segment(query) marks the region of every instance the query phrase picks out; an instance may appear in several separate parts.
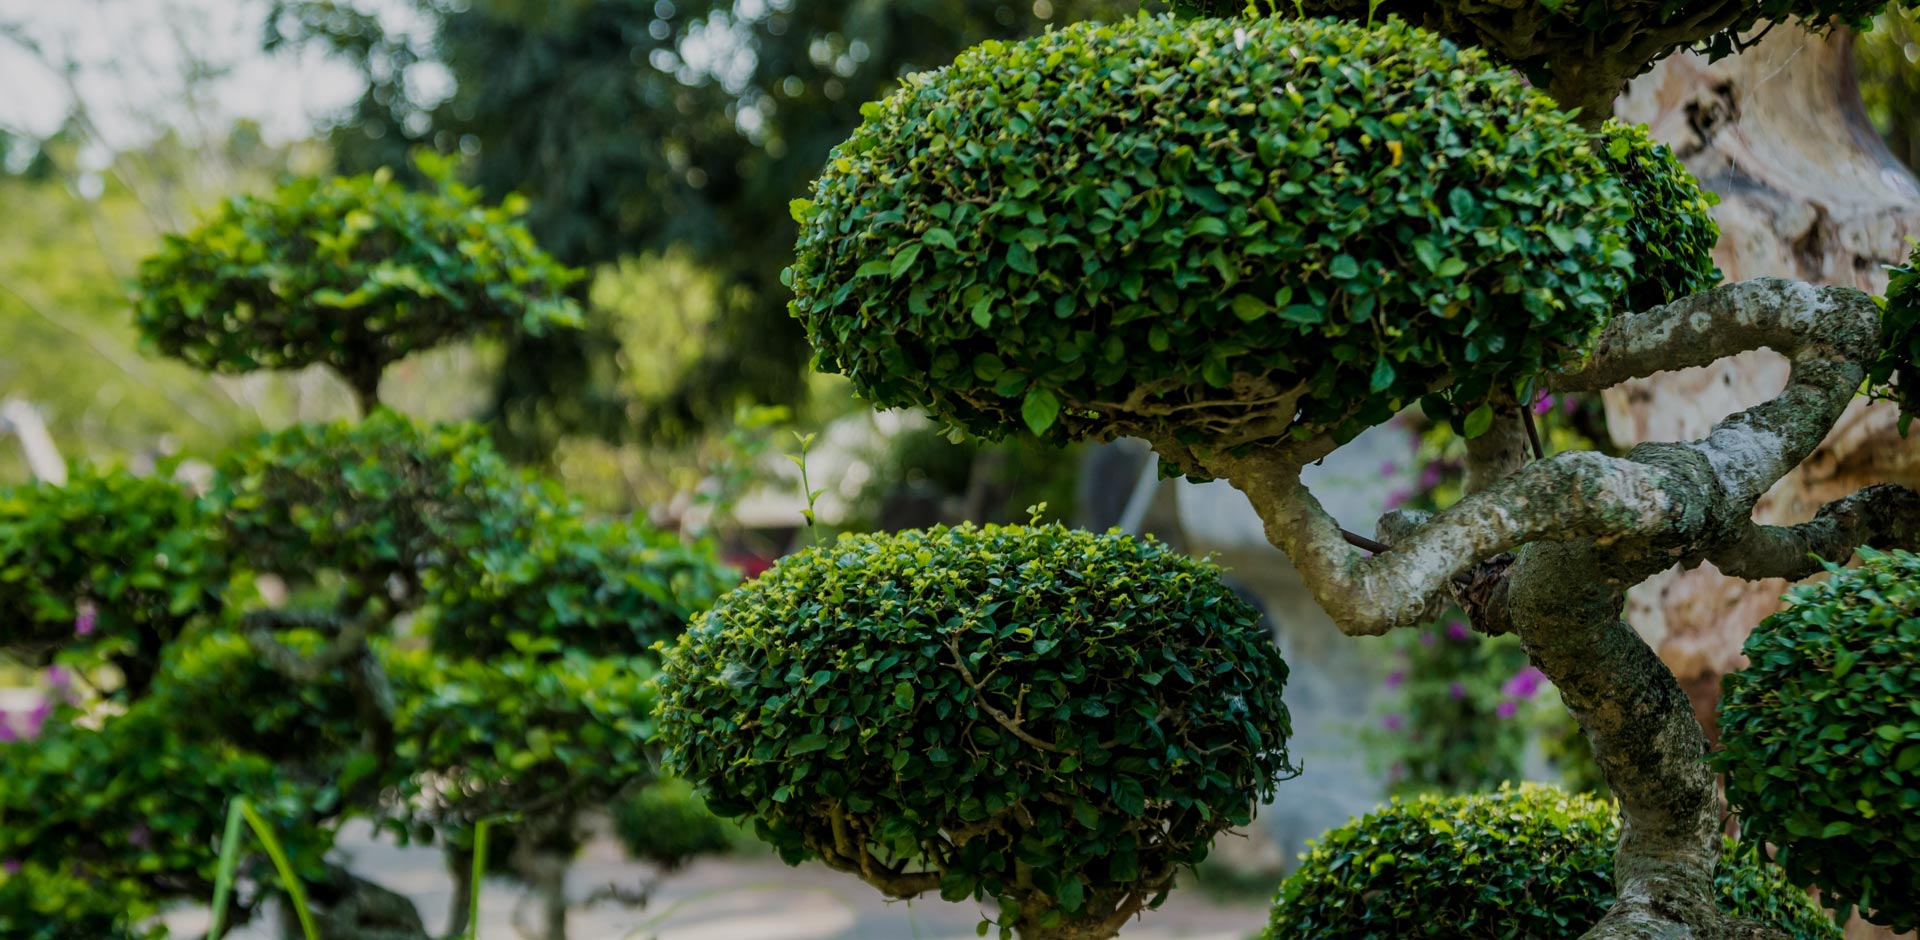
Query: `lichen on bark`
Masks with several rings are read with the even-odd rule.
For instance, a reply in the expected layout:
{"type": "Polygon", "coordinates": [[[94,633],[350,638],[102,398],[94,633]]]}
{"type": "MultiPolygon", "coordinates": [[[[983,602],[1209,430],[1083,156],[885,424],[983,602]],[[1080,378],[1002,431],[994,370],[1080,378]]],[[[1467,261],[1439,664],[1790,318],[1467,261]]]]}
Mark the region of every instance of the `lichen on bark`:
{"type": "Polygon", "coordinates": [[[1491,632],[1517,632],[1535,665],[1553,681],[1590,741],[1623,815],[1615,876],[1619,901],[1584,940],[1725,940],[1767,937],[1766,931],[1720,913],[1710,887],[1719,852],[1720,816],[1713,776],[1702,760],[1709,744],[1677,679],[1621,616],[1627,589],[1676,563],[1689,568],[1707,560],[1747,577],[1804,574],[1808,551],[1841,558],[1869,540],[1884,548],[1911,547],[1920,537],[1920,495],[1893,486],[1871,487],[1830,506],[1813,521],[1793,528],[1754,525],[1753,503],[1814,450],[1860,388],[1877,339],[1878,308],[1864,292],[1761,278],[1729,285],[1614,320],[1582,367],[1551,382],[1556,391],[1593,392],[1658,371],[1701,365],[1756,348],[1772,348],[1792,361],[1792,374],[1778,397],[1725,419],[1701,440],[1640,445],[1623,458],[1573,451],[1522,464],[1515,460],[1512,427],[1478,443],[1470,494],[1443,513],[1389,515],[1379,528],[1388,550],[1370,555],[1354,547],[1301,481],[1299,455],[1278,450],[1209,456],[1170,447],[1163,450],[1241,488],[1261,514],[1270,540],[1288,555],[1315,596],[1344,633],[1370,636],[1418,623],[1459,575],[1505,552],[1512,562],[1496,569],[1499,624],[1480,624],[1491,632]]]}

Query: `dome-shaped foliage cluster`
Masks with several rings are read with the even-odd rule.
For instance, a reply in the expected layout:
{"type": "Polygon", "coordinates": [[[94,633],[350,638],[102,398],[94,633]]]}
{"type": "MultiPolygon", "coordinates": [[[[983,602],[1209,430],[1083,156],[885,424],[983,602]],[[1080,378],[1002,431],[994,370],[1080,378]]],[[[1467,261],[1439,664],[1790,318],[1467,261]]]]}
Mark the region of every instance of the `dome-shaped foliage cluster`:
{"type": "Polygon", "coordinates": [[[633,524],[594,522],[560,516],[535,529],[528,539],[499,542],[471,555],[460,569],[428,572],[427,597],[431,606],[434,648],[460,656],[491,657],[516,651],[549,656],[567,648],[598,656],[645,650],[659,642],[675,640],[695,611],[707,609],[735,580],[734,573],[716,564],[711,546],[686,544],[673,535],[633,524]]]}
{"type": "Polygon", "coordinates": [[[515,219],[523,200],[487,208],[476,191],[452,182],[450,168],[427,163],[437,185],[428,191],[408,190],[387,173],[326,180],[299,178],[266,195],[231,198],[192,232],[167,237],[162,248],[139,267],[136,325],[160,350],[203,369],[229,373],[329,365],[356,384],[375,382],[386,364],[455,338],[485,332],[539,332],[578,325],[581,313],[563,291],[581,276],[552,260],[515,219]]]}
{"type": "Polygon", "coordinates": [[[97,647],[107,655],[130,651],[152,652],[179,634],[193,620],[219,608],[230,568],[217,550],[210,515],[190,493],[163,479],[137,477],[124,471],[79,466],[64,485],[27,485],[0,492],[0,648],[25,663],[42,664],[57,650],[78,645],[97,647]]]}
{"type": "Polygon", "coordinates": [[[615,834],[630,857],[656,864],[667,870],[676,869],[695,857],[725,853],[742,834],[736,824],[715,815],[690,784],[678,778],[665,778],[615,803],[612,808],[612,820],[615,834]]]}
{"type": "Polygon", "coordinates": [[[1920,922],[1920,776],[1920,557],[1904,552],[1884,554],[1862,548],[1863,565],[1852,569],[1834,568],[1826,581],[1793,589],[1786,608],[1756,627],[1744,649],[1752,664],[1726,677],[1718,713],[1724,747],[1715,757],[1716,767],[1726,774],[1728,800],[1740,814],[1746,837],[1780,845],[1779,861],[1798,884],[1817,885],[1831,905],[1857,905],[1871,921],[1905,932],[1920,922]]]}
{"type": "Polygon", "coordinates": [[[397,757],[411,772],[405,791],[412,798],[398,801],[393,811],[413,821],[461,826],[561,799],[587,806],[599,804],[651,775],[654,763],[647,744],[653,739],[654,665],[645,656],[590,656],[575,652],[551,661],[516,656],[489,660],[448,659],[420,654],[391,653],[387,659],[401,705],[396,715],[397,757]]]}
{"type": "Polygon", "coordinates": [[[334,569],[381,587],[395,573],[425,572],[429,560],[459,561],[467,551],[515,536],[541,519],[541,503],[551,512],[563,501],[549,489],[511,466],[485,442],[484,431],[475,425],[420,426],[384,408],[362,421],[291,427],[231,452],[221,460],[209,497],[225,510],[221,515],[229,545],[253,569],[284,575],[310,576],[317,570],[334,569]]]}
{"type": "MultiPolygon", "coordinates": [[[[1488,56],[1405,25],[1273,19],[1239,22],[1140,18],[1113,25],[1079,24],[1026,42],[983,44],[946,69],[909,78],[834,154],[811,199],[794,205],[804,228],[789,279],[822,367],[846,373],[878,405],[914,405],[984,436],[1023,425],[1057,439],[1129,434],[1221,448],[1308,435],[1350,436],[1432,391],[1467,409],[1495,388],[1563,364],[1621,304],[1633,276],[1631,191],[1610,172],[1603,145],[1488,56]]],[[[1662,187],[1675,183],[1666,166],[1624,138],[1627,159],[1662,187]]],[[[1691,218],[1698,195],[1675,207],[1691,218]]]]}
{"type": "Polygon", "coordinates": [[[945,897],[999,899],[1007,921],[1049,930],[1065,923],[1100,922],[1158,900],[1177,867],[1202,859],[1214,834],[1245,822],[1289,767],[1289,717],[1279,697],[1287,670],[1253,611],[1223,585],[1216,570],[1153,541],[1048,527],[966,527],[855,537],[800,552],[727,596],[689,629],[664,666],[659,721],[671,768],[697,785],[721,815],[754,815],[759,832],[792,861],[816,856],[901,895],[937,887],[945,897]]]}
{"type": "MultiPolygon", "coordinates": [[[[1614,901],[1613,869],[1619,826],[1611,803],[1542,786],[1524,785],[1489,794],[1398,801],[1322,835],[1303,864],[1280,888],[1265,940],[1511,940],[1574,940],[1588,930],[1614,901]]],[[[1841,932],[1824,912],[1751,847],[1727,841],[1714,879],[1721,909],[1729,915],[1760,922],[1796,940],[1839,940],[1841,932]]]]}
{"type": "Polygon", "coordinates": [[[1598,64],[1624,82],[1671,53],[1699,46],[1713,59],[1735,52],[1737,38],[1764,22],[1794,19],[1808,29],[1824,30],[1838,23],[1864,29],[1874,14],[1889,4],[1884,0],[1738,0],[1711,6],[1667,0],[1512,0],[1491,4],[1477,0],[1175,0],[1177,8],[1209,16],[1277,15],[1336,16],[1359,20],[1401,17],[1461,42],[1485,47],[1543,84],[1570,63],[1591,68],[1598,64]]]}

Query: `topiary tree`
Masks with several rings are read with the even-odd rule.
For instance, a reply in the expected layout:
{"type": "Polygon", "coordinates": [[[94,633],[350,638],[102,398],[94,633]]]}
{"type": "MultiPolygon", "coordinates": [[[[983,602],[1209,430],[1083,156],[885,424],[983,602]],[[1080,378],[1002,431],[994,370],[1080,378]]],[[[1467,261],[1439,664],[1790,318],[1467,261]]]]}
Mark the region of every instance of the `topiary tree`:
{"type": "MultiPolygon", "coordinates": [[[[1732,52],[1737,29],[1787,18],[1868,16],[1880,3],[1438,3],[1403,7],[1442,35],[1394,18],[1393,3],[1277,3],[1278,15],[1234,20],[1143,18],[1111,26],[1075,26],[1020,44],[989,43],[875,104],[795,211],[802,224],[799,257],[787,276],[821,368],[842,372],[878,407],[913,406],[982,435],[1024,430],[1058,441],[1129,434],[1147,439],[1171,469],[1239,487],[1342,632],[1362,637],[1420,624],[1450,598],[1487,634],[1515,633],[1586,733],[1623,818],[1614,873],[1617,902],[1576,933],[1590,940],[1782,936],[1723,908],[1710,886],[1721,856],[1721,812],[1704,736],[1675,677],[1621,617],[1625,589],[1671,566],[1710,563],[1743,579],[1804,578],[1866,544],[1908,548],[1920,535],[1920,496],[1897,487],[1868,488],[1795,527],[1753,524],[1754,502],[1811,453],[1870,376],[1899,387],[1912,360],[1906,282],[1894,288],[1883,338],[1880,306],[1860,291],[1765,279],[1716,286],[1706,199],[1670,154],[1596,108],[1657,56],[1694,43],[1732,52]],[[1700,441],[1643,444],[1622,457],[1530,447],[1524,402],[1539,392],[1584,394],[1763,346],[1790,359],[1793,373],[1778,397],[1728,418],[1700,441]],[[1418,402],[1467,436],[1466,496],[1443,513],[1391,512],[1371,539],[1343,531],[1301,481],[1300,471],[1364,428],[1418,402]]],[[[1819,887],[1839,898],[1865,895],[1852,870],[1823,865],[1819,887]]],[[[1820,806],[1870,797],[1828,789],[1820,806]]],[[[1819,671],[1819,659],[1794,657],[1783,668],[1819,671]]],[[[1917,787],[1896,765],[1888,785],[1917,787]]]]}
{"type": "Polygon", "coordinates": [[[420,163],[433,189],[409,191],[385,172],[327,180],[297,178],[268,195],[231,198],[192,232],[167,236],[162,249],[139,266],[136,326],[158,350],[209,371],[232,373],[328,366],[351,386],[364,414],[377,407],[380,378],[388,364],[455,339],[484,334],[536,336],[581,324],[581,313],[564,290],[584,276],[553,261],[515,219],[527,206],[517,197],[494,209],[482,204],[478,192],[452,181],[452,163],[427,157],[420,163]]]}
{"type": "MultiPolygon", "coordinates": [[[[527,845],[565,844],[569,851],[529,867],[548,902],[546,939],[565,938],[564,878],[577,817],[654,781],[652,644],[670,638],[729,581],[708,544],[681,545],[637,522],[594,522],[551,484],[509,467],[475,427],[424,428],[376,407],[361,422],[288,428],[219,455],[205,493],[169,480],[81,468],[66,487],[41,484],[0,493],[0,653],[60,670],[58,692],[31,715],[26,731],[0,722],[0,934],[52,938],[164,936],[152,918],[169,905],[212,902],[224,819],[245,798],[285,844],[319,937],[329,940],[427,940],[413,902],[354,873],[329,852],[340,825],[361,818],[408,839],[442,841],[467,854],[483,822],[527,845]]],[[[565,324],[572,313],[555,292],[572,276],[541,256],[524,233],[460,187],[410,195],[379,177],[286,187],[274,201],[232,203],[218,219],[143,266],[142,327],[164,347],[211,368],[327,362],[345,373],[372,409],[379,367],[404,353],[480,328],[543,329],[565,324]]],[[[284,883],[260,853],[248,849],[223,914],[238,925],[280,897],[283,934],[304,935],[284,883]]],[[[473,886],[461,864],[448,935],[463,934],[473,886]]]]}
{"type": "MultiPolygon", "coordinates": [[[[1422,798],[1394,804],[1326,833],[1280,889],[1264,940],[1344,940],[1355,937],[1391,937],[1406,940],[1490,940],[1519,937],[1535,940],[1573,940],[1615,903],[1615,852],[1620,826],[1610,803],[1544,786],[1524,785],[1485,795],[1422,798]]],[[[1840,940],[1842,933],[1833,920],[1751,845],[1724,841],[1711,890],[1724,910],[1793,940],[1840,940]]]]}
{"type": "Polygon", "coordinates": [[[814,857],[900,898],[936,890],[950,900],[981,898],[997,902],[1003,932],[1057,940],[1108,937],[1135,914],[1162,901],[1178,868],[1202,860],[1215,833],[1250,821],[1256,796],[1271,796],[1275,779],[1292,771],[1285,745],[1291,729],[1279,696],[1287,671],[1250,608],[1221,583],[1217,571],[1149,541],[1046,527],[967,527],[850,537],[791,556],[723,600],[685,635],[663,673],[659,720],[670,767],[704,790],[716,813],[754,816],[756,831],[791,863],[814,857]]]}
{"type": "MultiPolygon", "coordinates": [[[[173,901],[208,901],[219,833],[230,802],[243,796],[262,808],[294,857],[323,936],[331,940],[424,940],[420,915],[406,899],[357,875],[327,855],[340,824],[364,818],[405,838],[450,843],[461,860],[452,919],[457,936],[470,902],[471,836],[483,820],[530,846],[564,845],[537,865],[514,863],[548,898],[548,938],[565,936],[564,878],[581,812],[614,803],[654,780],[650,644],[669,637],[726,582],[708,546],[677,546],[642,526],[589,523],[548,485],[510,469],[473,428],[425,431],[384,410],[362,424],[291,428],[224,457],[206,495],[197,498],[165,481],[83,472],[65,490],[39,484],[0,496],[37,540],[0,554],[23,598],[98,597],[98,624],[75,626],[64,607],[39,621],[7,609],[7,648],[31,648],[73,674],[95,676],[102,662],[146,679],[101,686],[112,710],[74,689],[69,703],[54,701],[27,740],[0,742],[0,816],[24,820],[1,831],[0,925],[51,919],[57,936],[146,936],[152,915],[173,901]],[[104,590],[95,567],[37,563],[91,550],[102,520],[69,509],[107,505],[95,488],[173,510],[163,519],[128,515],[128,533],[165,532],[168,556],[127,554],[125,566],[145,590],[195,599],[163,621],[174,628],[147,650],[114,634],[146,625],[146,597],[104,590]],[[44,875],[113,883],[130,893],[113,933],[91,934],[102,906],[89,896],[40,892],[44,875]],[[532,558],[533,580],[482,576],[503,557],[532,558]],[[256,594],[246,586],[270,574],[277,586],[256,594]],[[205,589],[206,572],[221,572],[224,591],[205,589]],[[428,644],[397,642],[415,630],[428,644]]],[[[233,895],[229,923],[247,920],[282,889],[260,858],[247,859],[261,890],[233,895]]]]}

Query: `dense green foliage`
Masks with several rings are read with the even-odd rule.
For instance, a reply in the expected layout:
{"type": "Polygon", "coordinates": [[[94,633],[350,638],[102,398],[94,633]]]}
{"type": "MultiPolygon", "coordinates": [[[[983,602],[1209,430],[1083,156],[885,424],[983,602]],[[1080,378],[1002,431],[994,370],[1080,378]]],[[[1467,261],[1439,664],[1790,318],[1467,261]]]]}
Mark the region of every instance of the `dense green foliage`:
{"type": "Polygon", "coordinates": [[[521,534],[546,514],[565,513],[564,502],[549,490],[512,468],[484,441],[482,429],[469,425],[423,428],[384,408],[363,421],[295,426],[229,452],[221,459],[209,499],[220,508],[226,542],[250,567],[305,584],[325,572],[338,573],[361,598],[389,598],[388,581],[398,576],[416,589],[408,603],[417,604],[420,580],[432,574],[451,575],[442,566],[464,560],[472,551],[521,534]]]}
{"type": "Polygon", "coordinates": [[[306,872],[312,872],[331,842],[331,828],[315,824],[315,789],[278,770],[271,761],[228,745],[198,741],[180,714],[138,705],[96,729],[75,725],[71,713],[57,714],[35,742],[0,745],[0,856],[20,871],[0,871],[0,926],[25,925],[27,937],[134,936],[135,918],[156,912],[166,899],[183,896],[207,897],[211,890],[217,841],[230,799],[244,794],[288,837],[306,872]],[[52,886],[62,882],[100,887],[101,895],[52,886]],[[79,932],[109,923],[115,928],[94,936],[79,932]]]}
{"type": "Polygon", "coordinates": [[[1920,925],[1920,842],[1920,704],[1912,684],[1920,665],[1920,555],[1861,550],[1863,564],[1853,569],[1833,567],[1827,581],[1793,589],[1786,608],[1756,627],[1743,650],[1752,664],[1724,678],[1719,720],[1724,748],[1715,755],[1715,766],[1726,774],[1728,800],[1740,814],[1745,836],[1783,847],[1778,859],[1798,884],[1819,886],[1830,905],[1859,907],[1869,920],[1904,932],[1920,925]]]}
{"type": "Polygon", "coordinates": [[[1719,286],[1724,277],[1711,255],[1721,233],[1710,212],[1719,197],[1703,191],[1669,146],[1656,142],[1646,127],[1616,121],[1608,121],[1601,140],[1603,156],[1615,176],[1624,184],[1632,218],[1625,231],[1627,245],[1635,260],[1635,272],[1625,297],[1626,309],[1638,311],[1664,304],[1719,286]]]}
{"type": "Polygon", "coordinates": [[[141,264],[136,324],[160,350],[205,370],[235,373],[323,364],[332,367],[369,402],[376,394],[380,375],[390,362],[458,338],[484,333],[536,335],[580,324],[580,312],[563,290],[581,276],[548,258],[514,217],[525,208],[521,200],[493,209],[482,204],[478,192],[450,181],[443,166],[431,191],[409,190],[385,172],[332,180],[297,179],[264,196],[240,196],[226,202],[190,233],[167,236],[162,249],[141,264]]]}
{"type": "Polygon", "coordinates": [[[1022,44],[986,44],[869,109],[867,122],[836,152],[812,197],[794,206],[805,227],[790,279],[821,366],[847,374],[879,406],[914,405],[986,437],[1023,425],[1054,440],[1127,434],[1221,448],[1328,433],[1343,441],[1425,395],[1468,415],[1493,391],[1558,366],[1580,350],[1623,299],[1636,261],[1623,237],[1635,210],[1588,136],[1523,81],[1486,58],[1405,26],[1269,19],[1248,23],[1141,18],[1113,26],[1074,26],[1022,44]]]}
{"type": "Polygon", "coordinates": [[[1221,583],[1217,570],[1152,542],[1053,527],[962,527],[843,538],[789,557],[727,597],[689,630],[663,669],[660,725],[669,767],[695,784],[722,815],[752,814],[759,832],[791,862],[812,857],[873,879],[875,863],[935,872],[942,896],[996,898],[1007,922],[1049,928],[1157,903],[1177,868],[1203,859],[1214,833],[1245,822],[1290,766],[1285,745],[1291,729],[1280,695],[1287,669],[1251,610],[1221,583]]]}
{"type": "MultiPolygon", "coordinates": [[[[1265,939],[1277,940],[1573,940],[1585,933],[1613,901],[1613,858],[1619,826],[1611,803],[1527,784],[1479,796],[1429,797],[1392,804],[1323,835],[1302,865],[1281,887],[1265,939]]],[[[1753,849],[1727,841],[1715,879],[1722,911],[1771,926],[1796,940],[1839,940],[1841,933],[1826,914],[1753,849]]]]}
{"type": "Polygon", "coordinates": [[[1899,402],[1901,411],[1901,428],[1904,433],[1915,415],[1920,415],[1920,369],[1915,368],[1920,359],[1920,246],[1903,265],[1891,268],[1884,304],[1880,342],[1881,353],[1869,375],[1875,396],[1899,402]]]}
{"type": "MultiPolygon", "coordinates": [[[[231,799],[244,796],[266,811],[303,872],[318,884],[353,884],[324,854],[336,828],[347,819],[368,819],[410,839],[462,840],[481,818],[512,817],[518,832],[568,833],[579,815],[652,780],[653,643],[671,637],[727,583],[708,546],[680,546],[636,523],[589,523],[552,487],[507,466],[474,428],[420,428],[384,409],[361,423],[294,427],[222,457],[208,493],[198,498],[171,481],[81,469],[68,486],[33,485],[0,496],[6,590],[0,593],[0,644],[63,663],[62,694],[0,738],[0,856],[19,871],[0,875],[0,923],[48,918],[58,931],[125,929],[94,897],[39,890],[45,875],[77,862],[125,911],[150,912],[173,900],[207,901],[218,833],[231,799]],[[79,721],[92,704],[72,676],[97,673],[101,652],[129,678],[116,694],[126,708],[79,721]],[[272,573],[286,590],[271,606],[239,587],[272,573]]],[[[276,889],[269,880],[237,901],[240,920],[276,889]]]]}
{"type": "Polygon", "coordinates": [[[1743,49],[1742,36],[1760,24],[1791,19],[1810,29],[1825,29],[1837,23],[1859,28],[1888,3],[1884,0],[1739,0],[1717,4],[1684,3],[1671,0],[1504,0],[1496,5],[1470,0],[1178,0],[1181,8],[1214,16],[1267,15],[1338,16],[1358,20],[1399,17],[1437,31],[1458,42],[1485,47],[1544,85],[1566,73],[1600,72],[1599,78],[1617,86],[1672,53],[1700,46],[1713,59],[1743,49]]]}
{"type": "Polygon", "coordinates": [[[612,807],[614,830],[629,856],[672,870],[697,857],[724,853],[734,845],[739,832],[736,824],[716,816],[690,784],[678,778],[667,777],[615,802],[612,807]]]}
{"type": "Polygon", "coordinates": [[[604,804],[624,789],[651,776],[653,664],[648,656],[590,656],[577,652],[555,659],[501,657],[490,660],[440,660],[423,655],[391,660],[399,706],[394,721],[398,759],[413,772],[407,799],[398,801],[393,810],[415,820],[462,828],[491,816],[514,814],[537,819],[604,804]]]}
{"type": "Polygon", "coordinates": [[[137,694],[161,648],[195,619],[220,608],[229,565],[216,549],[209,516],[190,494],[165,481],[139,478],[125,472],[81,466],[74,469],[66,486],[29,485],[0,492],[0,647],[7,655],[31,664],[45,664],[59,649],[82,648],[119,663],[137,694]]]}
{"type": "Polygon", "coordinates": [[[631,523],[587,522],[561,515],[536,529],[527,540],[503,541],[469,557],[470,564],[453,571],[430,571],[426,596],[435,609],[431,620],[433,645],[439,650],[461,656],[494,657],[516,650],[546,656],[568,649],[595,656],[632,654],[677,637],[692,614],[711,605],[720,592],[732,585],[732,576],[716,566],[711,545],[688,545],[673,536],[631,523]]]}

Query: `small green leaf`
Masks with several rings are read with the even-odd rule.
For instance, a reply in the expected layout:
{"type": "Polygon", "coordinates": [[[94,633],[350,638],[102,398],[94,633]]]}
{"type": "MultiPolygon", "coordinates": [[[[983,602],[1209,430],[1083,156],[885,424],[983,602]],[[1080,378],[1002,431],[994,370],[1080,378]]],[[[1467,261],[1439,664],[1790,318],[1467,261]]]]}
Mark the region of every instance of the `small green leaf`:
{"type": "Polygon", "coordinates": [[[1396,377],[1395,369],[1387,357],[1382,356],[1376,363],[1370,379],[1370,392],[1378,393],[1383,391],[1392,385],[1396,377]]]}
{"type": "Polygon", "coordinates": [[[1273,311],[1273,307],[1258,297],[1250,294],[1240,294],[1235,297],[1231,304],[1231,308],[1236,317],[1245,322],[1250,322],[1260,319],[1273,311]]]}
{"type": "Polygon", "coordinates": [[[889,272],[891,278],[897,280],[912,268],[922,249],[921,244],[916,243],[907,246],[896,253],[891,262],[889,272]]]}
{"type": "Polygon", "coordinates": [[[1467,439],[1477,438],[1485,433],[1491,428],[1495,414],[1490,403],[1484,403],[1464,417],[1463,433],[1467,439]]]}
{"type": "Polygon", "coordinates": [[[1026,393],[1022,408],[1022,416],[1028,428],[1036,435],[1042,435],[1056,423],[1061,407],[1060,402],[1053,392],[1048,389],[1035,386],[1026,393]]]}

